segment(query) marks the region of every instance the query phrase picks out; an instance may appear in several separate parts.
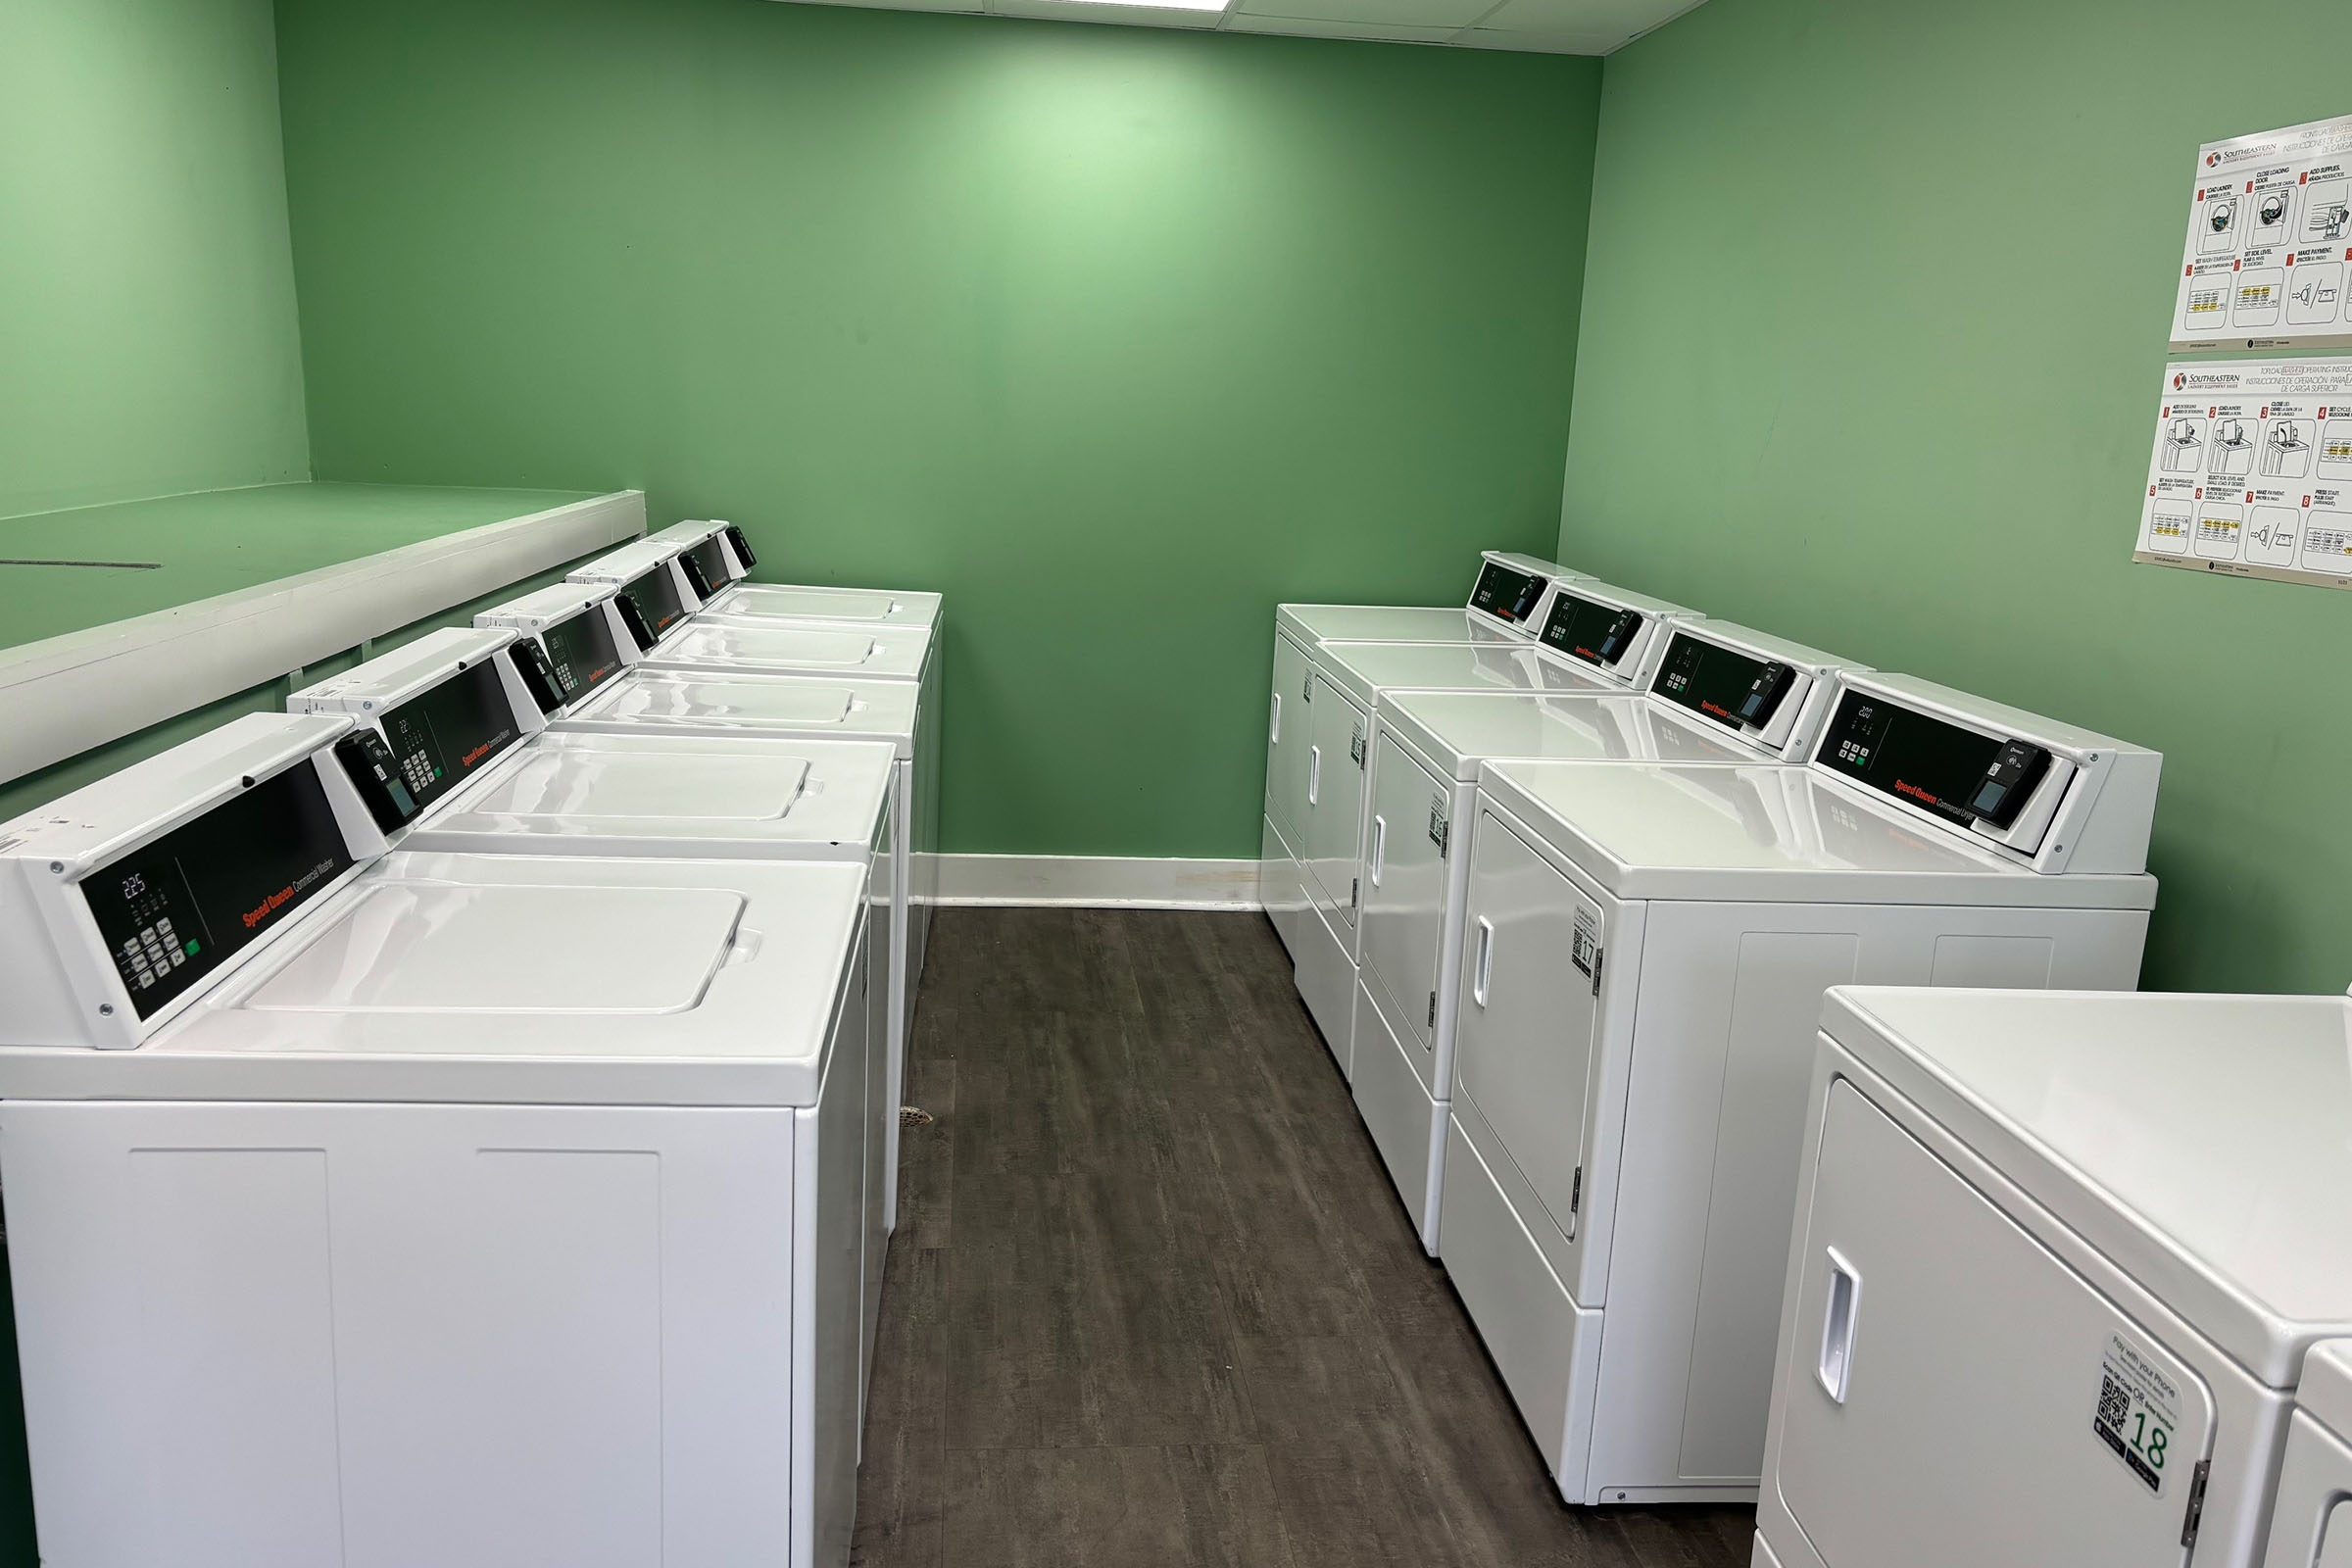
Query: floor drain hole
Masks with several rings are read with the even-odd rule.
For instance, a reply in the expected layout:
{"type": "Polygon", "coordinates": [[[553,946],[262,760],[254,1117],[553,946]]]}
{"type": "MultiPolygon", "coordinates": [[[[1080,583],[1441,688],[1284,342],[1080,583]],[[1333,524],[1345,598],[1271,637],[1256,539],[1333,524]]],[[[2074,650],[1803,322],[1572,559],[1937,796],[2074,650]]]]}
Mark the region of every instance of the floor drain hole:
{"type": "Polygon", "coordinates": [[[932,1114],[915,1105],[903,1105],[900,1114],[903,1126],[917,1127],[933,1125],[936,1119],[932,1114]]]}

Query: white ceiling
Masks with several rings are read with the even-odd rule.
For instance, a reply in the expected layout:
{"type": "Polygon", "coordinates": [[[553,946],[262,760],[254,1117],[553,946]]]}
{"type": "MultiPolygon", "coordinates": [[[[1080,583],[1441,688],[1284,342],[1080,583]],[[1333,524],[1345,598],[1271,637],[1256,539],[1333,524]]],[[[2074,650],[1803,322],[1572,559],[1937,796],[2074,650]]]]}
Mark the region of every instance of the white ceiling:
{"type": "Polygon", "coordinates": [[[1603,56],[1698,4],[1701,0],[1233,0],[1223,11],[1104,3],[1098,0],[820,0],[881,8],[1234,31],[1603,56]]]}

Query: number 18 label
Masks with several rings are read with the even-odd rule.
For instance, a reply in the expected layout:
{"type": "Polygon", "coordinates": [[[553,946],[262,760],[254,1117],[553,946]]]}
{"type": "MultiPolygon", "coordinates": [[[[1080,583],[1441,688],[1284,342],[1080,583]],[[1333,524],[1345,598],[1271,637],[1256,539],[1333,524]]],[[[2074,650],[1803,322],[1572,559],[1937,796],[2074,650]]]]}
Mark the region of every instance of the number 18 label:
{"type": "Polygon", "coordinates": [[[2180,1390],[2154,1359],[2132,1347],[2121,1335],[2109,1334],[2102,1361],[2100,1388],[2093,1423],[2094,1434],[2136,1478],[2158,1496],[2163,1494],[2170,1451],[2180,1427],[2180,1390]]]}

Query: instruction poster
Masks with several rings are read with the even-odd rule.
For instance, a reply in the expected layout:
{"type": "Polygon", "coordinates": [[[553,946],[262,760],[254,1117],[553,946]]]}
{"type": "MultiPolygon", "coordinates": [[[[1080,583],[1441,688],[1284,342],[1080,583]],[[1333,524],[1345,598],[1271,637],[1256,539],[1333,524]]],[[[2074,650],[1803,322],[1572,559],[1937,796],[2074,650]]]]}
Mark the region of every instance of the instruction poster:
{"type": "Polygon", "coordinates": [[[2352,116],[2205,145],[2200,148],[2171,340],[2172,352],[2352,347],[2352,116]]]}
{"type": "Polygon", "coordinates": [[[2167,368],[2134,560],[2210,571],[2352,588],[2352,359],[2178,363],[2167,368]]]}

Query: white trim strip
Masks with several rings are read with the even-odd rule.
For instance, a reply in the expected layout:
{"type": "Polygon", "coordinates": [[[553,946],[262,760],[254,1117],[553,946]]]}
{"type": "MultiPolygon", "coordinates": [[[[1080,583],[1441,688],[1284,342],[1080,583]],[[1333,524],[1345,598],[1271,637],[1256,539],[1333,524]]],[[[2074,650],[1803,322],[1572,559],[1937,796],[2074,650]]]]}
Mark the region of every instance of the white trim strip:
{"type": "Polygon", "coordinates": [[[942,906],[1132,907],[1236,910],[1260,908],[1258,859],[1234,859],[977,855],[943,855],[939,858],[938,902],[942,906]]]}
{"type": "Polygon", "coordinates": [[[624,490],[492,523],[185,605],[0,651],[0,781],[10,780],[253,687],[580,556],[642,534],[646,522],[643,492],[624,490]]]}

